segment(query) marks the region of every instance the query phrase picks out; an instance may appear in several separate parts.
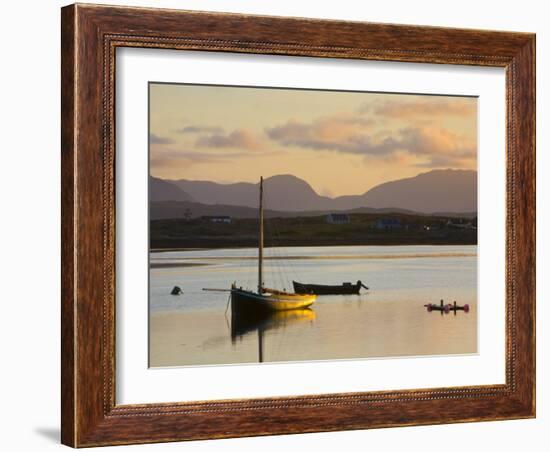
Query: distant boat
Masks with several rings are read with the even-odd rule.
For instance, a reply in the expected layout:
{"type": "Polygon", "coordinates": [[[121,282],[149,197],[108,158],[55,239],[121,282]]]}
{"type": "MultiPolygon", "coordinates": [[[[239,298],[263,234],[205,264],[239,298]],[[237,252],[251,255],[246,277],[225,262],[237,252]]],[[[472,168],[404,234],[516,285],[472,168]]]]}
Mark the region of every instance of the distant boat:
{"type": "Polygon", "coordinates": [[[256,313],[282,311],[306,308],[315,302],[317,296],[309,293],[305,294],[292,293],[264,287],[263,276],[263,267],[264,227],[263,222],[264,218],[263,203],[263,178],[261,178],[259,188],[259,224],[258,267],[258,286],[257,291],[246,290],[233,283],[231,287],[231,306],[233,315],[256,313]]]}
{"type": "Polygon", "coordinates": [[[444,313],[447,314],[453,311],[456,316],[457,311],[463,311],[466,313],[468,313],[470,309],[470,305],[466,304],[462,306],[458,305],[456,301],[452,304],[444,304],[444,300],[440,300],[440,304],[438,305],[433,303],[429,303],[423,306],[427,308],[427,312],[438,311],[442,314],[444,313]]]}
{"type": "Polygon", "coordinates": [[[338,295],[359,294],[362,287],[367,290],[370,289],[359,281],[354,284],[346,282],[340,285],[303,284],[299,282],[293,281],[294,291],[299,294],[331,295],[338,295]]]}

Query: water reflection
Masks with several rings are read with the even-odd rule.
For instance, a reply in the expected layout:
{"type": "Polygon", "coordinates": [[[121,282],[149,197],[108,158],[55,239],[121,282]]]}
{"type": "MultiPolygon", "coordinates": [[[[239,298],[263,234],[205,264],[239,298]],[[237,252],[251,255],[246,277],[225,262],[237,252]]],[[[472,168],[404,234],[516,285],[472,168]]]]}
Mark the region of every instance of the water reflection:
{"type": "MultiPolygon", "coordinates": [[[[230,310],[228,289],[233,281],[242,281],[243,287],[253,288],[257,283],[257,267],[254,259],[245,259],[246,249],[153,253],[152,261],[189,258],[183,266],[150,268],[150,363],[151,367],[198,365],[256,363],[261,359],[265,362],[278,362],[381,357],[463,354],[477,352],[477,262],[475,246],[392,246],[386,247],[319,247],[266,250],[267,256],[279,256],[278,260],[266,259],[266,285],[290,289],[292,280],[333,284],[360,279],[371,289],[358,295],[335,295],[319,296],[311,309],[281,312],[252,317],[233,317],[230,310]],[[442,298],[445,304],[457,301],[460,306],[469,305],[470,313],[450,311],[448,315],[427,311],[426,303],[439,303],[442,298]],[[178,296],[169,295],[175,284],[182,288],[184,295],[178,296]],[[285,268],[289,281],[280,281],[279,267],[285,268]],[[202,288],[220,288],[223,292],[203,291],[202,288]],[[317,259],[295,258],[307,256],[324,257],[317,259]]],[[[251,250],[253,258],[257,251],[251,250]]]]}
{"type": "Polygon", "coordinates": [[[258,362],[264,362],[264,334],[266,331],[279,329],[283,330],[290,325],[305,323],[313,324],[316,317],[315,311],[308,308],[283,311],[269,311],[253,313],[239,312],[232,311],[231,316],[231,340],[234,345],[244,336],[257,332],[258,336],[258,362]]]}

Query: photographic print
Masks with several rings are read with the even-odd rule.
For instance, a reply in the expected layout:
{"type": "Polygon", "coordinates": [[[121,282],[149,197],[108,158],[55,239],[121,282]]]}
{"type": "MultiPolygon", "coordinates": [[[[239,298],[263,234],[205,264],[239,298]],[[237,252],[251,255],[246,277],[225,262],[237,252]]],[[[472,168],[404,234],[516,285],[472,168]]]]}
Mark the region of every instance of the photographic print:
{"type": "Polygon", "coordinates": [[[477,97],[237,86],[149,83],[149,90],[149,366],[158,367],[472,354],[477,352],[477,97]]]}

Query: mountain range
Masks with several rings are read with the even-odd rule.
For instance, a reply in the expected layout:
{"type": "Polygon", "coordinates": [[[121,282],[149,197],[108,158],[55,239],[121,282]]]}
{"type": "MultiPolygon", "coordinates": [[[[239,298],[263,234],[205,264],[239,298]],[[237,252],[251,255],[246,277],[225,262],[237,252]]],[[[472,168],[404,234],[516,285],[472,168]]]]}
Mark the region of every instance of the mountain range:
{"type": "MultiPolygon", "coordinates": [[[[361,194],[342,196],[332,198],[320,195],[304,180],[292,175],[277,175],[264,179],[265,207],[273,211],[296,212],[329,211],[349,211],[361,209],[407,210],[425,214],[439,212],[452,213],[477,212],[477,171],[446,169],[426,172],[416,176],[383,183],[372,188],[361,194]]],[[[163,202],[165,208],[175,202],[195,205],[226,207],[235,206],[253,208],[258,207],[258,184],[244,182],[228,184],[222,184],[208,181],[178,180],[164,180],[150,176],[150,202],[155,203],[163,202]]]]}
{"type": "Polygon", "coordinates": [[[193,198],[183,191],[176,185],[170,182],[154,177],[150,177],[149,198],[150,202],[175,201],[193,201],[193,198]]]}

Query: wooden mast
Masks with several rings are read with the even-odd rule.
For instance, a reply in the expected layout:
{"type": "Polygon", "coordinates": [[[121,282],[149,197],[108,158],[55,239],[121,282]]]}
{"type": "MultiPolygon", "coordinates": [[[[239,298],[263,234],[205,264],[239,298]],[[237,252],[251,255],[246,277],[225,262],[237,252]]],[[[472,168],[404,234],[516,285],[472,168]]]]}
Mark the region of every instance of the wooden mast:
{"type": "Polygon", "coordinates": [[[263,259],[264,237],[263,222],[264,218],[263,207],[263,177],[260,178],[259,203],[259,246],[258,263],[259,261],[258,270],[258,293],[261,294],[263,293],[263,259]]]}

